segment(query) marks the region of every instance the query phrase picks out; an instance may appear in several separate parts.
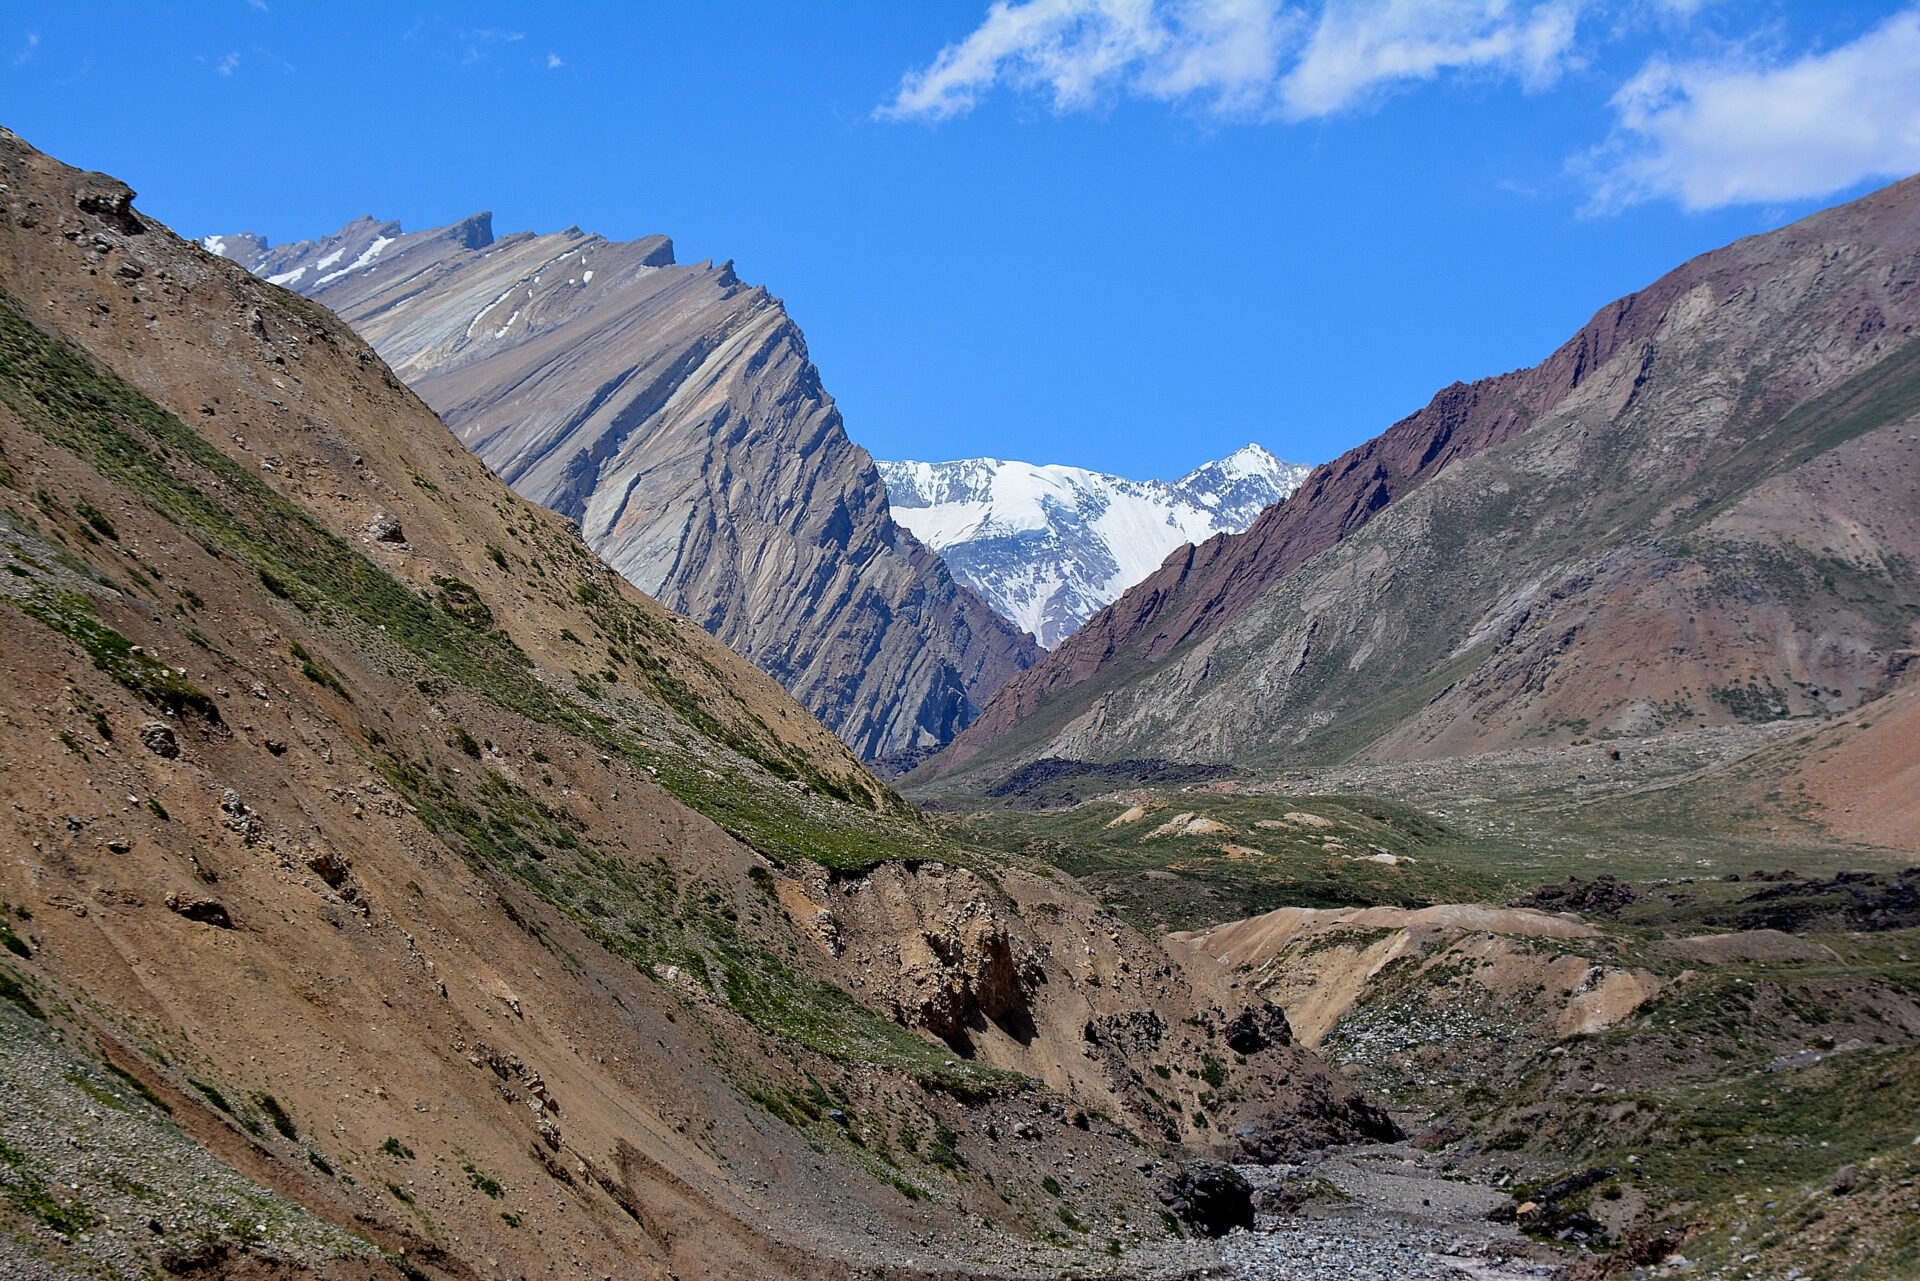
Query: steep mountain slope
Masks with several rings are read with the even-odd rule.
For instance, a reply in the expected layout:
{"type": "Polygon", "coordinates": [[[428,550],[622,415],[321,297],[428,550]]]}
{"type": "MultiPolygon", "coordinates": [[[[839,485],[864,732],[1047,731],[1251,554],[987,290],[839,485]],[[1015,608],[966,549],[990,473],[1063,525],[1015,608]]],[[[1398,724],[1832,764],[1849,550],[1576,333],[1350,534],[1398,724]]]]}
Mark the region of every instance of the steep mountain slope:
{"type": "Polygon", "coordinates": [[[269,249],[256,236],[209,237],[205,244],[274,282],[324,302],[355,327],[467,445],[521,494],[579,523],[589,545],[639,588],[695,621],[775,678],[867,759],[940,745],[970,721],[998,685],[1038,657],[1034,643],[953,580],[945,566],[889,518],[884,488],[869,456],[849,440],[795,325],[765,288],[743,285],[729,265],[677,265],[663,235],[620,244],[578,230],[493,238],[489,214],[409,235],[396,223],[361,219],[328,238],[269,249]]]}
{"type": "Polygon", "coordinates": [[[121,182],[64,167],[0,130],[0,782],[8,856],[0,870],[0,1090],[59,1112],[5,1130],[0,1266],[29,1258],[37,1273],[473,1278],[498,1276],[807,1277],[1033,1274],[1162,1239],[1161,1184],[1197,1153],[1274,1155],[1391,1130],[1384,1116],[1297,1046],[1264,1006],[1239,1012],[1057,876],[967,855],[942,841],[767,676],[615,575],[561,518],[512,494],[339,318],[144,219],[121,182]],[[1204,1114],[1142,1087],[1154,1067],[1226,1086],[1204,1114]]]}
{"type": "Polygon", "coordinates": [[[1700,257],[1603,311],[1542,366],[1442,392],[1429,407],[1315,474],[1246,532],[1181,552],[1000,695],[975,727],[927,769],[989,774],[1035,756],[1233,761],[1446,755],[1540,736],[1566,738],[1845,708],[1884,689],[1915,639],[1920,514],[1912,500],[1920,353],[1911,340],[1920,304],[1920,181],[1908,180],[1853,203],[1700,257]]]}
{"type": "Polygon", "coordinates": [[[1176,482],[1135,481],[1073,467],[975,459],[941,463],[878,462],[894,519],[940,555],[954,574],[1018,627],[1034,635],[1043,647],[1054,648],[1092,615],[1157,568],[1174,547],[1245,529],[1265,508],[1284,499],[1311,469],[1282,461],[1252,443],[1224,459],[1203,465],[1176,482]]]}

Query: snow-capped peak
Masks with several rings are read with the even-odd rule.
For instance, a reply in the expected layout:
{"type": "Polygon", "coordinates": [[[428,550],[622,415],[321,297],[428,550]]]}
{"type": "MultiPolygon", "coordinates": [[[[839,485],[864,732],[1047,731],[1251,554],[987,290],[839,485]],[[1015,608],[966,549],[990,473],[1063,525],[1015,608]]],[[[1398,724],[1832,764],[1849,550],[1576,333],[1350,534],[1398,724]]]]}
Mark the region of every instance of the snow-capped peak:
{"type": "Polygon", "coordinates": [[[1181,479],[1181,484],[1194,482],[1206,475],[1221,475],[1237,479],[1263,477],[1279,480],[1291,472],[1293,465],[1285,463],[1258,443],[1250,443],[1222,459],[1205,464],[1181,479]]]}
{"type": "Polygon", "coordinates": [[[954,573],[1015,624],[1033,633],[1042,645],[1052,649],[1101,608],[1156,569],[1176,546],[1245,529],[1263,508],[1286,497],[1310,469],[1284,462],[1254,443],[1173,482],[1134,480],[1074,467],[979,458],[937,463],[905,461],[875,463],[888,487],[893,518],[943,557],[954,573]]]}

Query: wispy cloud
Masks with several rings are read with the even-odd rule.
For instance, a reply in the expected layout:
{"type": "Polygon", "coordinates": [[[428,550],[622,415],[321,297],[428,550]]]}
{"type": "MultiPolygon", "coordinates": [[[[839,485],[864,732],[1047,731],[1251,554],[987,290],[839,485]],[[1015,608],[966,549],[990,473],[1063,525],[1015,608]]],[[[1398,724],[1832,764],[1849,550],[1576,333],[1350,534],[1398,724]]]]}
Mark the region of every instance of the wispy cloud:
{"type": "Polygon", "coordinates": [[[567,65],[561,57],[556,53],[551,52],[546,55],[545,66],[549,69],[557,69],[567,65]]]}
{"type": "Polygon", "coordinates": [[[997,83],[1047,95],[1058,112],[1090,109],[1123,92],[1164,100],[1204,96],[1220,111],[1262,110],[1299,18],[1285,6],[1261,0],[1214,4],[1157,4],[1147,0],[1033,0],[1017,5],[1000,0],[992,5],[983,24],[963,41],[943,48],[928,68],[906,74],[893,101],[878,110],[882,118],[940,120],[968,113],[997,83]]]}
{"type": "Polygon", "coordinates": [[[1870,178],[1902,176],[1920,169],[1920,9],[1908,9],[1846,45],[1784,63],[1757,63],[1743,56],[1687,63],[1656,56],[1612,97],[1616,125],[1608,142],[1574,164],[1593,183],[1593,211],[1608,211],[1651,198],[1671,197],[1690,210],[1809,198],[1829,194],[1870,178]]]}
{"type": "Polygon", "coordinates": [[[35,56],[40,40],[38,34],[29,32],[25,36],[23,48],[16,54],[12,61],[15,66],[24,65],[35,56]]]}
{"type": "Polygon", "coordinates": [[[269,7],[265,0],[245,0],[250,7],[261,12],[269,12],[269,7]]]}
{"type": "Polygon", "coordinates": [[[488,60],[492,46],[519,42],[525,38],[524,32],[495,29],[468,29],[460,32],[457,37],[463,48],[461,60],[464,64],[475,64],[488,60]]]}
{"type": "Polygon", "coordinates": [[[1375,4],[1331,4],[1324,10],[1308,45],[1280,87],[1286,116],[1298,120],[1328,115],[1362,104],[1398,86],[1433,79],[1445,71],[1468,71],[1515,78],[1530,91],[1550,86],[1570,62],[1581,3],[1565,0],[1530,7],[1501,0],[1450,4],[1424,0],[1388,0],[1375,4]]]}
{"type": "Polygon", "coordinates": [[[875,112],[883,119],[936,121],[966,114],[996,85],[1045,96],[1056,113],[1097,108],[1123,96],[1192,103],[1211,114],[1230,119],[1309,119],[1363,106],[1396,87],[1459,69],[1515,77],[1531,89],[1550,83],[1568,63],[1582,0],[1337,0],[1318,10],[1277,0],[995,0],[981,26],[965,39],[941,50],[928,67],[907,73],[894,97],[875,112]]]}
{"type": "Polygon", "coordinates": [[[236,51],[227,54],[216,64],[215,69],[221,76],[231,76],[242,60],[242,54],[236,51]]]}

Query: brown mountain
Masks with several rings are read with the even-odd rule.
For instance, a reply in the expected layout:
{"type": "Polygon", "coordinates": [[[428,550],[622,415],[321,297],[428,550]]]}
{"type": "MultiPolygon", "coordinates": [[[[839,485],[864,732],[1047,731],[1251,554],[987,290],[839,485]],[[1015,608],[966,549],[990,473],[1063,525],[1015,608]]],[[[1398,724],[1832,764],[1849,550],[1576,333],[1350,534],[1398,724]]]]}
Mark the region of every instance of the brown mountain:
{"type": "Polygon", "coordinates": [[[495,238],[485,213],[452,226],[406,235],[397,224],[360,219],[329,238],[268,249],[257,237],[209,237],[206,244],[273,281],[322,301],[353,325],[469,446],[521,494],[579,523],[590,546],[638,587],[695,621],[771,675],[868,759],[945,744],[1005,680],[1037,659],[1039,647],[980,600],[889,516],[885,487],[869,455],[849,440],[797,327],[767,289],[740,282],[730,264],[677,264],[665,236],[616,243],[578,230],[495,238]]]}
{"type": "Polygon", "coordinates": [[[348,1278],[984,1276],[1101,1268],[1123,1253],[1205,1224],[1204,1205],[1161,1194],[1198,1155],[1264,1158],[1390,1130],[1386,1117],[1292,1041],[1277,1010],[1242,1007],[1052,872],[950,847],[770,678],[614,574],[559,516],[512,493],[340,318],[145,219],[124,183],[65,167],[0,130],[0,834],[0,1143],[0,1273],[63,1278],[104,1273],[348,1278]]]}
{"type": "Polygon", "coordinates": [[[1909,416],[1915,406],[1911,329],[1920,315],[1920,181],[1908,180],[1850,204],[1703,256],[1608,307],[1539,367],[1443,390],[1428,407],[1312,474],[1288,501],[1269,510],[1246,532],[1179,552],[1032,670],[1008,683],[976,724],[924,769],[919,781],[965,773],[984,777],[1035,757],[1322,760],[1353,754],[1438,755],[1539,738],[1842,708],[1881,691],[1912,644],[1915,539],[1909,416]]]}

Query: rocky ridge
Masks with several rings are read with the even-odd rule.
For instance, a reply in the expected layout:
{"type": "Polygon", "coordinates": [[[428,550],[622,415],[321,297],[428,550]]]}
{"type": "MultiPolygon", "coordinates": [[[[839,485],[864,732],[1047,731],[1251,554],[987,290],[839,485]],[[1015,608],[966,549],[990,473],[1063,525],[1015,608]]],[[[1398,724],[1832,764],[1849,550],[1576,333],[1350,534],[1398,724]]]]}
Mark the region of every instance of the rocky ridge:
{"type": "Polygon", "coordinates": [[[589,545],[633,584],[695,621],[776,679],[867,759],[942,745],[969,722],[997,687],[1039,655],[1032,641],[953,579],[946,566],[889,517],[885,488],[869,456],[849,439],[795,324],[766,288],[742,283],[729,264],[678,264],[664,235],[617,243],[579,230],[495,237],[488,213],[449,226],[407,234],[398,223],[362,218],[329,237],[270,248],[256,235],[210,236],[202,243],[272,282],[323,302],[351,324],[470,447],[520,494],[578,523],[589,545]]]}
{"type": "Polygon", "coordinates": [[[1749,721],[1851,707],[1888,689],[1917,643],[1919,516],[1910,502],[1920,371],[1911,339],[1920,305],[1920,180],[1908,180],[1852,203],[1703,256],[1606,308],[1540,367],[1442,391],[1427,408],[1315,473],[1247,531],[1181,551],[1000,694],[985,716],[925,771],[925,781],[959,771],[989,778],[1034,758],[1325,761],[1364,751],[1383,757],[1444,756],[1522,742],[1749,721]]]}
{"type": "Polygon", "coordinates": [[[1013,623],[1051,650],[1102,607],[1157,568],[1177,546],[1244,530],[1264,509],[1285,499],[1311,469],[1282,461],[1252,443],[1225,458],[1203,465],[1176,481],[1137,481],[1072,467],[977,459],[938,463],[884,461],[876,464],[886,483],[894,519],[940,555],[955,575],[1013,623]]]}

